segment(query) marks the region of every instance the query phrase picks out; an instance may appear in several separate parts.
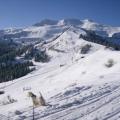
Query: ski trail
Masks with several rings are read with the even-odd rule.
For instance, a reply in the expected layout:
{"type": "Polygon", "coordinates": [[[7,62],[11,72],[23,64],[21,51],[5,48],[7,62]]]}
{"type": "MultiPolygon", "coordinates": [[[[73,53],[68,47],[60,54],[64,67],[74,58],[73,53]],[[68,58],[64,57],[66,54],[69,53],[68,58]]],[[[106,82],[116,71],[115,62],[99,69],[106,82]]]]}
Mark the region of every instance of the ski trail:
{"type": "MultiPolygon", "coordinates": [[[[51,106],[47,106],[45,109],[41,110],[38,108],[35,109],[36,113],[35,112],[36,119],[38,118],[41,120],[73,120],[73,119],[77,120],[88,120],[89,116],[93,116],[93,115],[92,114],[97,114],[103,110],[110,104],[117,103],[117,102],[120,98],[120,86],[118,85],[114,85],[113,87],[111,86],[106,86],[102,88],[102,92],[101,89],[94,91],[94,86],[90,87],[88,88],[90,89],[85,89],[85,87],[81,87],[81,89],[77,91],[72,95],[74,96],[70,95],[73,93],[67,94],[70,97],[67,99],[76,99],[76,97],[78,101],[74,101],[72,102],[68,101],[66,104],[65,100],[66,102],[66,96],[62,96],[60,95],[64,93],[62,93],[58,94],[57,99],[61,100],[60,101],[56,101],[56,96],[54,96],[51,98],[50,99],[50,104],[52,104],[52,102],[55,102],[55,104],[51,106]],[[82,93],[85,93],[88,92],[88,95],[84,96],[85,95],[82,93]],[[72,117],[72,119],[70,119],[71,115],[72,117]],[[91,93],[91,91],[92,91],[94,92],[91,93]],[[96,92],[95,94],[92,93],[96,92]],[[82,94],[83,94],[83,96],[81,96],[82,94]],[[60,104],[63,103],[65,104],[60,104]]],[[[114,110],[111,109],[111,108],[104,113],[105,114],[101,113],[102,115],[101,120],[108,120],[114,116],[114,115],[119,114],[120,110],[119,104],[118,107],[114,110]]],[[[28,115],[27,111],[26,110],[23,114],[23,116],[26,115],[26,119],[24,120],[28,120],[32,118],[28,115]]],[[[92,118],[89,120],[93,120],[92,118]]],[[[95,118],[96,116],[94,115],[94,116],[95,118]]]]}

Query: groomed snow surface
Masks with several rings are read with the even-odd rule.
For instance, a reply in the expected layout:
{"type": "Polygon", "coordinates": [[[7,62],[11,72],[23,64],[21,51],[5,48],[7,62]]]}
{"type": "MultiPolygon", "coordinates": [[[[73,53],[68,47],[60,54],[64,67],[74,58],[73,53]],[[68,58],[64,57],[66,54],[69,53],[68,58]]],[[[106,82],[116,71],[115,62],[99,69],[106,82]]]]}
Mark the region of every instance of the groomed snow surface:
{"type": "Polygon", "coordinates": [[[78,39],[80,34],[86,34],[82,30],[78,30],[71,28],[66,31],[58,38],[56,40],[44,45],[43,47],[46,48],[47,53],[51,56],[51,61],[47,63],[35,63],[36,67],[36,70],[21,78],[14,80],[10,82],[2,83],[0,85],[0,90],[4,90],[6,94],[0,95],[0,120],[33,120],[33,111],[32,100],[27,95],[28,92],[31,91],[39,97],[39,91],[41,92],[47,103],[47,106],[41,107],[37,107],[34,109],[35,115],[35,120],[120,120],[120,52],[112,50],[100,45],[94,43],[88,42],[82,39],[78,39]],[[91,45],[90,50],[85,54],[81,54],[81,48],[87,44],[91,45]],[[12,103],[8,103],[8,97],[6,96],[10,96],[15,101],[12,103]]]}

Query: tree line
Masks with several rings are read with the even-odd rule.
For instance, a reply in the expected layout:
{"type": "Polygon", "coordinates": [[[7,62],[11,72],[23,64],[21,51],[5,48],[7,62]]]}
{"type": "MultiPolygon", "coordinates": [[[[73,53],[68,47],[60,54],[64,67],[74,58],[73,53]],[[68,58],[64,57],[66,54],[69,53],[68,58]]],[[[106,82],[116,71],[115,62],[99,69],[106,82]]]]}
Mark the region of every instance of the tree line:
{"type": "Polygon", "coordinates": [[[87,34],[86,35],[82,35],[82,34],[78,37],[88,41],[96,43],[103,45],[107,47],[111,47],[115,49],[116,50],[120,50],[120,42],[119,44],[117,43],[113,40],[110,40],[112,39],[108,37],[104,37],[97,35],[94,31],[86,30],[85,30],[87,34]]]}
{"type": "Polygon", "coordinates": [[[14,44],[10,44],[9,42],[1,41],[0,42],[0,82],[4,82],[6,81],[13,80],[13,79],[21,77],[32,71],[34,69],[30,69],[30,66],[33,66],[33,63],[31,61],[27,60],[17,60],[16,57],[19,56],[19,57],[30,47],[28,46],[17,46],[14,44]]]}
{"type": "Polygon", "coordinates": [[[32,69],[30,69],[29,66],[33,66],[33,63],[28,61],[26,62],[21,63],[19,62],[15,62],[17,63],[13,62],[5,63],[0,64],[0,82],[4,82],[18,78],[23,76],[32,71],[34,70],[32,69]]]}
{"type": "Polygon", "coordinates": [[[36,48],[32,45],[18,45],[13,42],[14,41],[9,42],[1,41],[0,39],[0,82],[3,82],[15,79],[23,76],[34,70],[34,67],[33,63],[31,62],[34,58],[34,61],[39,62],[48,62],[50,59],[51,58],[47,55],[45,50],[41,50],[36,48]],[[18,57],[18,59],[15,58],[18,57]],[[31,67],[32,65],[33,67],[31,67]]]}

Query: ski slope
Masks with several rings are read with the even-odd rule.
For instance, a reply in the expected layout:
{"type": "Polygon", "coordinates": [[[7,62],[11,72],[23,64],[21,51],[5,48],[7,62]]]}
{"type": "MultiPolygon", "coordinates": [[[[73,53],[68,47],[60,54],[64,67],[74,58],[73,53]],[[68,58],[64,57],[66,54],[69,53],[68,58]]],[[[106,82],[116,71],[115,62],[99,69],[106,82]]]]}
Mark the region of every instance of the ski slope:
{"type": "Polygon", "coordinates": [[[23,77],[17,79],[9,82],[4,83],[0,83],[0,90],[4,90],[6,94],[0,95],[0,120],[33,120],[33,113],[32,100],[26,94],[30,91],[39,96],[39,91],[41,92],[47,102],[47,106],[41,107],[36,107],[34,111],[35,111],[35,120],[120,120],[120,59],[120,51],[116,51],[105,47],[101,45],[89,42],[79,38],[79,34],[86,34],[82,29],[71,26],[71,27],[64,32],[58,37],[54,40],[48,43],[41,46],[41,44],[37,44],[37,47],[43,47],[51,57],[51,61],[47,63],[34,63],[36,66],[36,70],[23,77]],[[90,44],[91,46],[90,50],[85,54],[81,54],[81,49],[85,44],[90,44]],[[8,95],[17,100],[13,103],[7,104],[8,99],[7,98],[8,95]],[[106,65],[111,58],[114,64],[110,67],[107,67],[106,65]]]}

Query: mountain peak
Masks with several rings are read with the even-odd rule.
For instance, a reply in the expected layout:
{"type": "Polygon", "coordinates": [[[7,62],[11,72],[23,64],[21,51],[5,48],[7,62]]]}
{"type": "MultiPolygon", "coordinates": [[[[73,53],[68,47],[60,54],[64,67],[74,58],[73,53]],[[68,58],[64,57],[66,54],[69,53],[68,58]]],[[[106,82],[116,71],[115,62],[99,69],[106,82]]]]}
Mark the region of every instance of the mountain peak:
{"type": "Polygon", "coordinates": [[[42,21],[35,24],[32,26],[38,26],[51,25],[55,25],[59,22],[57,20],[45,19],[43,20],[42,21]]]}
{"type": "Polygon", "coordinates": [[[90,23],[94,22],[92,19],[85,19],[81,21],[86,22],[92,22],[90,23]]]}
{"type": "Polygon", "coordinates": [[[83,23],[78,19],[75,19],[71,18],[69,19],[56,20],[46,19],[45,19],[33,25],[34,26],[38,26],[51,25],[79,25],[83,23]]]}
{"type": "Polygon", "coordinates": [[[69,19],[64,19],[59,21],[58,24],[59,25],[80,25],[82,23],[79,19],[75,19],[71,18],[69,19]]]}

